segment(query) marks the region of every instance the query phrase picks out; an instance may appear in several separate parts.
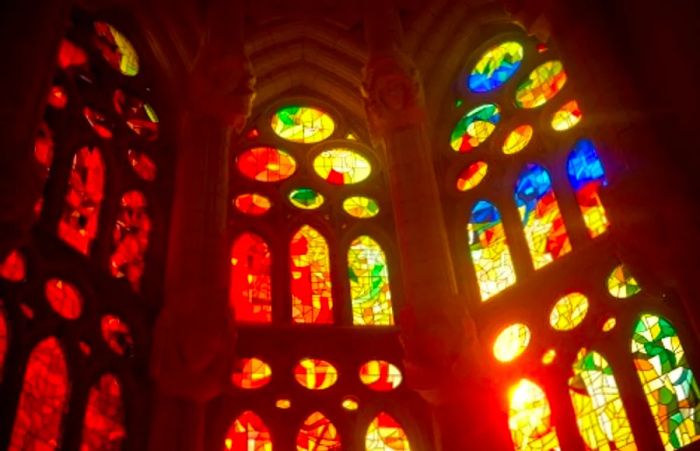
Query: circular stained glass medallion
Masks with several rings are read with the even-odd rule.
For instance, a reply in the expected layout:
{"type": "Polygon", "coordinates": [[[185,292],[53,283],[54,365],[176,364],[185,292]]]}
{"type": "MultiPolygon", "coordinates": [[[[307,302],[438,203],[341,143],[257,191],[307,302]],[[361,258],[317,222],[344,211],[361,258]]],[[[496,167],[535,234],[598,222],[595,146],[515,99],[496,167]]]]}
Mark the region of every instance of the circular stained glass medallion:
{"type": "Polygon", "coordinates": [[[546,62],[536,67],[522,83],[518,86],[515,95],[515,102],[517,107],[526,109],[539,107],[544,104],[556,95],[563,87],[567,79],[567,76],[560,61],[555,60],[546,62]]]}
{"type": "Polygon", "coordinates": [[[464,153],[468,152],[477,147],[487,139],[493,132],[500,119],[500,112],[499,107],[495,104],[485,104],[471,110],[460,119],[452,131],[450,140],[452,149],[458,152],[464,153]]]}
{"type": "Polygon", "coordinates": [[[301,209],[310,210],[319,208],[324,202],[324,197],[314,189],[310,188],[298,188],[291,191],[288,197],[293,206],[301,209]]]}
{"type": "Polygon", "coordinates": [[[362,219],[371,218],[377,215],[380,209],[378,203],[372,198],[361,196],[353,196],[344,200],[342,206],[345,212],[351,216],[362,219]]]}
{"type": "Polygon", "coordinates": [[[328,182],[335,185],[343,185],[359,183],[367,178],[371,173],[372,168],[368,160],[357,152],[348,148],[334,148],[322,152],[313,160],[313,166],[316,173],[322,178],[328,182]]]}
{"type": "Polygon", "coordinates": [[[306,106],[290,105],[279,109],[272,117],[271,122],[271,126],[274,133],[286,140],[294,142],[310,144],[319,142],[331,136],[335,128],[335,122],[328,114],[319,109],[306,106]]]}
{"type": "Polygon", "coordinates": [[[277,182],[288,178],[293,175],[296,169],[296,162],[289,154],[282,150],[271,147],[254,147],[243,152],[236,158],[236,163],[239,170],[243,175],[251,179],[264,182],[277,182]]]}
{"type": "Polygon", "coordinates": [[[481,93],[489,92],[497,89],[507,82],[515,73],[519,68],[523,59],[523,48],[520,43],[513,41],[507,41],[494,46],[487,50],[481,57],[468,77],[467,82],[468,87],[472,92],[481,93]]]}

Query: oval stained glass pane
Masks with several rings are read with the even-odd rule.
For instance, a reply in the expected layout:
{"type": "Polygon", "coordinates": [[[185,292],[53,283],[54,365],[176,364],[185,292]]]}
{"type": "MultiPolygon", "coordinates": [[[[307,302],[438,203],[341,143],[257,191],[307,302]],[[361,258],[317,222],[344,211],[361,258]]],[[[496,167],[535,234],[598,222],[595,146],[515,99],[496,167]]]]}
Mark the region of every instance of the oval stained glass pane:
{"type": "Polygon", "coordinates": [[[57,278],[52,278],[47,281],[45,285],[45,296],[49,304],[54,311],[64,318],[69,319],[75,319],[79,318],[82,312],[83,300],[77,288],[72,284],[57,278]]]}
{"type": "Polygon", "coordinates": [[[458,190],[464,192],[476,187],[486,176],[488,169],[488,164],[482,161],[478,161],[461,170],[458,176],[456,185],[458,190]]]}
{"type": "Polygon", "coordinates": [[[402,383],[402,374],[399,368],[387,361],[381,360],[370,360],[362,365],[359,370],[359,376],[362,383],[372,390],[381,392],[394,390],[402,383]]]}
{"type": "Polygon", "coordinates": [[[5,259],[0,265],[0,277],[11,282],[18,282],[23,281],[26,275],[26,263],[23,255],[18,250],[14,250],[9,253],[5,259]]]}
{"type": "Polygon", "coordinates": [[[556,131],[563,131],[571,129],[579,123],[582,118],[582,113],[576,100],[571,100],[563,105],[559,110],[554,113],[551,123],[552,128],[556,131]]]}
{"type": "Polygon", "coordinates": [[[550,324],[553,329],[560,331],[566,331],[571,330],[580,324],[584,319],[588,311],[589,304],[586,296],[580,293],[575,292],[564,296],[556,302],[550,313],[550,324]]]}
{"type": "Polygon", "coordinates": [[[507,136],[502,147],[503,154],[509,155],[517,153],[523,150],[529,143],[533,135],[533,129],[531,125],[524,124],[517,127],[512,131],[507,136]]]}
{"type": "Polygon", "coordinates": [[[232,378],[232,383],[236,386],[243,389],[258,389],[268,384],[271,379],[272,372],[270,367],[267,363],[260,359],[254,357],[240,359],[236,362],[236,366],[232,378]]]}
{"type": "Polygon", "coordinates": [[[106,451],[116,451],[122,449],[122,443],[126,437],[126,431],[124,425],[124,410],[122,400],[122,392],[119,380],[113,374],[105,374],[100,379],[90,390],[83,427],[81,451],[91,451],[95,450],[106,451]]]}
{"type": "Polygon", "coordinates": [[[292,205],[301,209],[310,210],[319,208],[324,202],[324,197],[318,192],[311,188],[297,188],[290,192],[288,198],[292,205]]]}
{"type": "Polygon", "coordinates": [[[112,315],[103,315],[101,322],[101,329],[103,338],[112,351],[122,356],[131,354],[134,344],[130,332],[129,327],[116,316],[112,315]]]}
{"type": "Polygon", "coordinates": [[[138,152],[131,149],[127,152],[128,160],[135,173],[142,179],[148,181],[152,181],[156,178],[157,172],[157,167],[151,158],[143,152],[138,152]]]}
{"type": "Polygon", "coordinates": [[[326,139],[332,134],[335,128],[335,122],[328,114],[316,108],[292,105],[281,108],[272,116],[271,122],[271,126],[274,132],[282,138],[291,141],[301,143],[315,143],[326,139]]]}
{"type": "Polygon", "coordinates": [[[105,115],[90,107],[85,106],[83,110],[83,114],[86,120],[96,134],[104,139],[111,139],[113,135],[112,130],[114,127],[105,115]]]}
{"type": "Polygon", "coordinates": [[[520,323],[516,323],[505,328],[500,332],[495,341],[493,347],[493,353],[497,360],[504,362],[509,362],[520,356],[526,349],[530,341],[531,333],[528,327],[524,324],[520,323]]]}
{"type": "Polygon", "coordinates": [[[252,216],[259,216],[265,214],[271,207],[271,202],[268,197],[257,193],[245,193],[237,196],[233,201],[235,208],[244,214],[252,216]]]}
{"type": "Polygon", "coordinates": [[[270,147],[257,147],[246,150],[237,157],[236,162],[239,171],[245,176],[251,179],[264,182],[277,182],[288,178],[293,175],[296,169],[296,161],[285,151],[270,147]]]}
{"type": "Polygon", "coordinates": [[[499,107],[495,104],[485,104],[475,108],[464,115],[458,122],[452,132],[450,140],[452,149],[458,152],[464,153],[468,152],[482,144],[492,133],[500,120],[500,112],[499,107]]]}
{"type": "Polygon", "coordinates": [[[373,451],[410,451],[410,445],[405,432],[399,423],[391,416],[385,412],[380,412],[372,421],[368,428],[365,439],[365,449],[373,451]]]}
{"type": "Polygon", "coordinates": [[[261,418],[252,411],[243,411],[236,419],[230,427],[226,434],[224,441],[224,449],[227,451],[272,451],[272,441],[270,432],[268,428],[261,418]]]}
{"type": "Polygon", "coordinates": [[[563,87],[567,80],[567,76],[560,61],[555,60],[543,63],[534,69],[529,75],[517,88],[515,95],[515,102],[517,107],[526,109],[539,107],[554,97],[563,87]]]}
{"type": "Polygon", "coordinates": [[[342,205],[344,210],[347,214],[356,218],[363,219],[371,218],[377,215],[380,209],[378,203],[372,198],[361,196],[353,196],[344,200],[342,205]]]}
{"type": "Polygon", "coordinates": [[[306,418],[299,431],[296,442],[297,446],[297,451],[340,451],[342,448],[339,434],[334,424],[324,415],[320,412],[314,412],[306,418]]]}
{"type": "Polygon", "coordinates": [[[316,173],[322,178],[328,182],[335,185],[343,185],[359,183],[367,178],[371,173],[372,169],[368,160],[358,153],[353,150],[345,148],[339,148],[322,151],[313,161],[313,166],[316,173]]]}
{"type": "Polygon", "coordinates": [[[609,276],[607,282],[608,291],[614,298],[623,299],[633,296],[641,291],[639,284],[625,265],[620,265],[613,269],[613,270],[609,276]]]}
{"type": "Polygon", "coordinates": [[[319,359],[305,358],[298,362],[294,369],[294,375],[297,382],[302,386],[311,390],[324,390],[334,385],[338,378],[338,373],[336,369],[330,362],[319,359]]]}
{"type": "Polygon", "coordinates": [[[481,93],[489,92],[499,88],[509,80],[519,68],[523,59],[523,48],[520,43],[513,41],[507,41],[494,46],[487,50],[481,57],[468,77],[467,85],[472,92],[481,93]]]}
{"type": "Polygon", "coordinates": [[[159,124],[159,119],[151,105],[136,97],[125,94],[123,90],[117,89],[114,94],[113,99],[113,104],[116,111],[125,121],[128,127],[137,135],[149,141],[153,141],[158,138],[159,124]]]}
{"type": "Polygon", "coordinates": [[[131,42],[122,34],[112,26],[105,22],[96,21],[94,25],[96,36],[95,44],[100,51],[103,57],[111,67],[127,76],[134,76],[138,74],[139,70],[139,58],[131,42]]]}

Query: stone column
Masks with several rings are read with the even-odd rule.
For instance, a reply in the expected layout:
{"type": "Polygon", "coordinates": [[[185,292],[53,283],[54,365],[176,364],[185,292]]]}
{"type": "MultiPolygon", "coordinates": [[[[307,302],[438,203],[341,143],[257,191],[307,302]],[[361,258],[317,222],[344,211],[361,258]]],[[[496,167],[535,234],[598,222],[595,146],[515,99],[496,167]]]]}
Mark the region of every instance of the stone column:
{"type": "Polygon", "coordinates": [[[231,133],[241,131],[249,114],[253,96],[254,79],[243,50],[243,18],[240,2],[213,0],[207,12],[204,41],[194,65],[187,88],[188,104],[180,119],[173,207],[171,217],[166,273],[164,305],[156,324],[151,364],[151,373],[156,383],[156,398],[154,417],[149,444],[151,450],[177,450],[200,451],[205,447],[204,416],[206,403],[223,392],[230,379],[235,339],[232,314],[228,305],[228,265],[229,253],[226,226],[229,203],[229,150],[231,133]]]}
{"type": "Polygon", "coordinates": [[[433,163],[432,151],[426,130],[426,115],[419,75],[409,58],[402,53],[402,33],[400,19],[390,0],[365,1],[365,27],[369,56],[364,75],[363,92],[368,123],[375,146],[384,150],[401,263],[405,297],[399,321],[407,383],[427,400],[433,409],[437,449],[471,449],[485,443],[492,449],[507,449],[509,443],[506,417],[492,407],[497,406],[496,395],[480,365],[481,348],[477,340],[474,324],[466,309],[467,300],[458,297],[452,260],[433,163]]]}

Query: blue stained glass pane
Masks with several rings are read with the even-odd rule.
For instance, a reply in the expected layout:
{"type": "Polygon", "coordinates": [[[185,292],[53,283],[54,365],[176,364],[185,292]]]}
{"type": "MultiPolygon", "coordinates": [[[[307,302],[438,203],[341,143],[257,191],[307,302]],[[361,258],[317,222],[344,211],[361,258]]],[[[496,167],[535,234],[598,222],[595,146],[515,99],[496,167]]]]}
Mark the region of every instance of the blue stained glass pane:
{"type": "Polygon", "coordinates": [[[489,201],[479,200],[475,205],[472,210],[472,217],[470,222],[475,223],[493,223],[500,222],[500,216],[499,212],[492,203],[488,202],[489,201]]]}
{"type": "Polygon", "coordinates": [[[525,170],[521,173],[516,186],[516,201],[519,208],[525,206],[528,213],[536,208],[537,202],[552,189],[551,179],[547,171],[542,166],[535,164],[528,164],[525,170]]]}
{"type": "Polygon", "coordinates": [[[523,58],[523,48],[518,42],[510,41],[494,46],[483,54],[468,77],[467,84],[469,88],[472,92],[481,93],[489,92],[498,88],[508,81],[519,68],[523,58]]]}
{"type": "Polygon", "coordinates": [[[569,157],[567,166],[569,179],[575,191],[577,191],[586,185],[591,182],[599,182],[600,185],[606,186],[607,182],[603,166],[597,154],[595,147],[591,141],[583,138],[576,143],[569,157]]]}

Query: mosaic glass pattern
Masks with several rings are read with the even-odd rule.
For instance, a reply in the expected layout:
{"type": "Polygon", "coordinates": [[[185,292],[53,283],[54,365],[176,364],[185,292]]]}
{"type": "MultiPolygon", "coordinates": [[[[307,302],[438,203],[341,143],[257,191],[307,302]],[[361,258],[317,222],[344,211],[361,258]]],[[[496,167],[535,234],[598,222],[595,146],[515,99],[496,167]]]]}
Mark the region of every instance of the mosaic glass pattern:
{"type": "Polygon", "coordinates": [[[323,205],[325,199],[322,194],[311,188],[298,188],[291,191],[288,197],[292,205],[298,208],[308,210],[316,209],[323,205]]]}
{"type": "Polygon", "coordinates": [[[0,265],[0,277],[11,282],[19,282],[24,280],[26,275],[26,264],[24,256],[17,250],[12,250],[0,265]]]}
{"type": "Polygon", "coordinates": [[[370,360],[362,365],[359,370],[359,375],[361,382],[369,388],[375,391],[390,391],[395,389],[402,383],[402,374],[398,367],[387,361],[381,360],[370,360]]]}
{"type": "Polygon", "coordinates": [[[326,139],[332,134],[335,128],[334,120],[326,113],[319,109],[303,106],[293,106],[284,107],[278,110],[272,117],[271,122],[271,126],[274,132],[282,138],[291,141],[301,143],[315,143],[326,139]]]}
{"type": "Polygon", "coordinates": [[[522,151],[530,142],[534,133],[533,127],[527,124],[524,124],[517,127],[508,134],[503,144],[502,149],[503,153],[507,155],[511,155],[522,151]]]}
{"type": "Polygon", "coordinates": [[[0,300],[0,381],[1,383],[4,371],[4,364],[6,353],[8,348],[9,336],[6,315],[5,311],[3,307],[2,300],[0,300]]]}
{"type": "Polygon", "coordinates": [[[620,299],[628,298],[635,295],[641,291],[641,289],[638,283],[629,270],[625,265],[619,265],[613,269],[613,270],[609,276],[607,282],[608,292],[614,297],[620,299]]]}
{"type": "Polygon", "coordinates": [[[467,84],[470,90],[477,93],[483,93],[492,91],[499,88],[509,80],[519,68],[523,59],[524,54],[522,45],[514,41],[507,41],[494,46],[487,50],[481,57],[468,77],[467,84]]]}
{"type": "Polygon", "coordinates": [[[24,376],[24,380],[17,410],[9,450],[52,450],[61,446],[61,423],[67,407],[67,401],[69,393],[69,382],[64,354],[58,341],[55,337],[49,337],[38,343],[29,356],[24,376]]]}
{"type": "Polygon", "coordinates": [[[567,76],[560,61],[548,61],[535,68],[530,74],[518,87],[515,94],[515,102],[517,107],[522,108],[535,108],[544,104],[555,96],[563,87],[567,80],[567,76]]]}
{"type": "Polygon", "coordinates": [[[258,389],[268,384],[271,379],[272,373],[271,367],[267,363],[260,359],[254,357],[240,359],[236,361],[236,366],[232,376],[232,383],[236,386],[243,389],[258,389]]]}
{"type": "Polygon", "coordinates": [[[246,150],[239,155],[236,160],[237,167],[242,174],[247,177],[254,180],[264,182],[277,182],[288,178],[293,175],[296,169],[296,162],[289,154],[281,150],[271,147],[257,147],[246,150]]]}
{"type": "Polygon", "coordinates": [[[244,214],[252,216],[259,216],[268,212],[272,205],[270,199],[266,196],[256,193],[245,193],[237,196],[234,200],[234,205],[237,210],[244,214]]]}
{"type": "Polygon", "coordinates": [[[297,451],[341,451],[341,442],[339,434],[334,424],[322,413],[317,411],[308,416],[301,426],[296,442],[297,446],[297,451]]]}
{"type": "Polygon", "coordinates": [[[526,379],[522,379],[509,390],[509,426],[514,446],[516,451],[556,451],[561,450],[556,431],[551,420],[551,408],[544,392],[538,385],[526,379]]]}
{"type": "Polygon", "coordinates": [[[330,267],[328,247],[325,239],[318,231],[307,225],[303,225],[292,238],[290,244],[290,259],[292,310],[292,318],[295,323],[305,323],[328,324],[333,323],[333,302],[331,288],[330,267]]]}
{"type": "Polygon", "coordinates": [[[112,26],[107,23],[96,21],[94,26],[96,37],[95,43],[104,58],[111,67],[127,76],[134,76],[138,74],[139,70],[139,58],[131,42],[122,34],[112,26]]]}
{"type": "Polygon", "coordinates": [[[232,246],[231,257],[230,290],[229,301],[238,322],[267,323],[272,322],[271,255],[268,245],[261,237],[250,232],[245,232],[238,237],[232,246]]]}
{"type": "Polygon", "coordinates": [[[342,206],[344,211],[351,216],[361,219],[371,218],[377,215],[380,210],[378,203],[374,199],[363,196],[353,196],[344,200],[342,206]]]}
{"type": "Polygon", "coordinates": [[[302,386],[310,390],[324,390],[334,385],[338,378],[338,373],[336,369],[330,362],[319,359],[305,358],[298,362],[294,369],[294,376],[297,382],[302,386]]]}
{"type": "Polygon", "coordinates": [[[149,243],[149,236],[151,228],[151,222],[146,209],[147,205],[145,197],[140,191],[129,191],[123,195],[120,201],[118,216],[113,231],[114,250],[110,258],[110,269],[113,276],[119,278],[126,278],[134,290],[139,290],[140,282],[144,272],[145,263],[144,259],[149,243]]]}
{"type": "Polygon", "coordinates": [[[551,123],[552,128],[556,131],[565,131],[570,129],[577,125],[582,118],[582,113],[576,100],[571,100],[563,105],[560,109],[555,112],[552,118],[551,123]]]}
{"type": "Polygon", "coordinates": [[[123,356],[132,354],[134,344],[128,325],[115,315],[104,315],[101,320],[101,326],[102,336],[110,349],[119,355],[123,356]]]}
{"type": "Polygon", "coordinates": [[[58,227],[58,234],[64,241],[83,254],[88,254],[90,244],[96,236],[98,228],[99,214],[103,196],[105,170],[100,150],[96,148],[83,147],[74,156],[70,174],[63,212],[58,227]]]}
{"type": "Polygon", "coordinates": [[[482,302],[487,300],[515,283],[516,276],[510,252],[500,214],[497,208],[490,202],[481,200],[473,207],[470,220],[467,226],[470,253],[478,284],[482,302]]]}
{"type": "Polygon", "coordinates": [[[82,312],[83,300],[77,288],[72,284],[61,279],[53,278],[45,282],[45,296],[52,309],[62,317],[68,319],[75,319],[79,318],[82,312]]]}
{"type": "Polygon", "coordinates": [[[371,166],[368,160],[354,150],[343,148],[324,150],[313,160],[313,166],[316,173],[322,178],[328,182],[335,185],[343,185],[359,183],[366,179],[371,173],[371,166]]]}
{"type": "Polygon", "coordinates": [[[142,152],[135,151],[130,149],[127,153],[127,157],[130,164],[135,173],[142,179],[147,181],[151,181],[155,180],[157,173],[157,167],[153,160],[149,156],[142,152]]]}
{"type": "Polygon", "coordinates": [[[159,131],[159,120],[152,106],[136,96],[127,95],[120,89],[115,91],[113,98],[113,104],[116,111],[125,121],[128,128],[132,130],[135,134],[148,141],[153,141],[157,139],[159,131]]]}
{"type": "Polygon", "coordinates": [[[380,412],[372,421],[368,428],[365,439],[365,449],[373,451],[391,451],[395,450],[410,451],[410,445],[405,432],[399,423],[391,416],[385,412],[380,412]]]}
{"type": "Polygon", "coordinates": [[[648,314],[643,314],[635,326],[631,347],[637,373],[642,384],[662,442],[666,450],[678,449],[700,439],[700,390],[692,370],[688,364],[684,349],[674,327],[666,318],[648,314]]]}
{"type": "Polygon", "coordinates": [[[85,416],[80,451],[121,451],[122,443],[126,436],[126,431],[124,425],[124,412],[121,385],[118,379],[112,374],[104,374],[90,390],[85,416]]]}
{"type": "Polygon", "coordinates": [[[509,362],[520,356],[526,349],[529,344],[531,337],[531,333],[529,329],[525,324],[519,323],[515,323],[504,328],[498,335],[493,346],[493,353],[497,360],[504,362],[509,362]]]}
{"type": "Polygon", "coordinates": [[[599,195],[600,188],[608,185],[603,166],[592,142],[586,139],[577,141],[568,158],[567,167],[569,181],[573,188],[589,234],[593,239],[608,230],[609,223],[599,195]]]}
{"type": "Polygon", "coordinates": [[[552,186],[550,176],[544,168],[535,164],[528,164],[518,179],[515,192],[515,199],[523,225],[526,238],[535,269],[541,268],[571,250],[571,244],[566,229],[552,186]]]}
{"type": "Polygon", "coordinates": [[[459,191],[467,191],[475,187],[483,180],[487,173],[488,169],[488,164],[482,161],[478,161],[471,164],[462,170],[458,175],[456,186],[459,191]]]}
{"type": "Polygon", "coordinates": [[[235,420],[227,432],[224,442],[225,451],[272,451],[272,444],[271,435],[269,430],[261,418],[252,411],[244,411],[235,420]]]}
{"type": "Polygon", "coordinates": [[[452,149],[458,152],[465,153],[470,151],[482,144],[492,133],[500,120],[500,112],[499,107],[495,104],[485,104],[471,110],[462,117],[458,122],[452,132],[450,140],[452,149]]]}
{"type": "Polygon", "coordinates": [[[613,372],[606,359],[596,352],[581,349],[573,366],[573,374],[568,383],[569,391],[577,421],[579,431],[586,445],[586,450],[619,450],[636,451],[636,446],[613,372]]]}
{"type": "Polygon", "coordinates": [[[102,113],[90,107],[87,106],[83,108],[83,114],[86,120],[96,134],[103,139],[110,139],[114,136],[112,130],[114,126],[108,118],[102,113]]]}
{"type": "Polygon", "coordinates": [[[549,321],[552,328],[559,331],[566,331],[571,330],[580,324],[585,318],[588,311],[589,303],[587,297],[580,293],[574,292],[564,296],[557,301],[551,311],[549,321]]]}
{"type": "Polygon", "coordinates": [[[385,255],[379,244],[367,235],[362,235],[353,240],[348,250],[348,277],[350,284],[350,290],[354,325],[365,325],[388,326],[394,324],[388,269],[385,255]]]}

